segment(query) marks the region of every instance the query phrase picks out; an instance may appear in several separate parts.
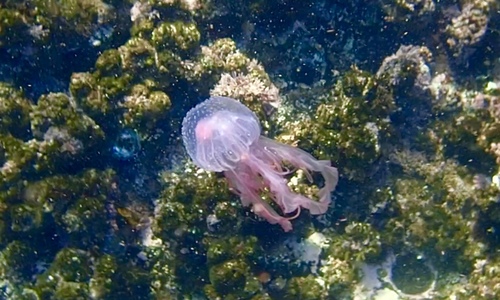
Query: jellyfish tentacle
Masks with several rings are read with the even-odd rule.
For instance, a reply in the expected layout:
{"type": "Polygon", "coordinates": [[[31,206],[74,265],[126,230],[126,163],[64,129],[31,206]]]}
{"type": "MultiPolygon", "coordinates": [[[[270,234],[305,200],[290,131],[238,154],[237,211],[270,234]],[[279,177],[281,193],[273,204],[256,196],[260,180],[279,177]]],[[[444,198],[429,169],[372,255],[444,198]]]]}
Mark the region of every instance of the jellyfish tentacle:
{"type": "Polygon", "coordinates": [[[296,211],[295,215],[291,216],[292,217],[287,217],[288,220],[292,220],[297,218],[300,214],[301,213],[301,209],[300,206],[299,206],[296,211]]]}
{"type": "MultiPolygon", "coordinates": [[[[330,161],[324,160],[317,160],[311,155],[301,149],[280,143],[263,136],[259,137],[259,144],[270,150],[267,155],[276,155],[286,161],[287,161],[298,168],[306,172],[307,179],[312,181],[309,172],[318,172],[324,177],[324,186],[318,191],[319,202],[330,202],[331,200],[330,194],[335,188],[338,182],[338,172],[336,168],[332,167],[330,161]]],[[[317,214],[325,213],[323,212],[318,212],[317,214]]]]}
{"type": "Polygon", "coordinates": [[[293,226],[289,220],[291,219],[279,215],[270,205],[261,199],[258,193],[258,189],[254,189],[242,180],[245,178],[241,176],[242,172],[246,170],[238,170],[241,172],[237,173],[231,170],[224,172],[225,176],[229,179],[231,185],[236,187],[240,194],[240,198],[244,206],[252,206],[252,210],[255,214],[264,219],[271,224],[278,224],[282,227],[285,232],[292,230],[293,226]]]}

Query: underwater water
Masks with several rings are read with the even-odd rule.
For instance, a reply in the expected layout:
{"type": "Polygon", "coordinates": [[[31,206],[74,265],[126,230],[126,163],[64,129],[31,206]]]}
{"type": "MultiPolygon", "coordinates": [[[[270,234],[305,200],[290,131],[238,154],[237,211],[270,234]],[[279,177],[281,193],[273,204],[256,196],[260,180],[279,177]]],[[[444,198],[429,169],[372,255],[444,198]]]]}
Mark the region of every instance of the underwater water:
{"type": "Polygon", "coordinates": [[[125,1],[91,0],[0,1],[0,299],[500,299],[500,4],[497,0],[307,1],[149,0],[125,1]],[[183,119],[208,99],[225,99],[215,111],[199,112],[183,137],[183,119]]]}

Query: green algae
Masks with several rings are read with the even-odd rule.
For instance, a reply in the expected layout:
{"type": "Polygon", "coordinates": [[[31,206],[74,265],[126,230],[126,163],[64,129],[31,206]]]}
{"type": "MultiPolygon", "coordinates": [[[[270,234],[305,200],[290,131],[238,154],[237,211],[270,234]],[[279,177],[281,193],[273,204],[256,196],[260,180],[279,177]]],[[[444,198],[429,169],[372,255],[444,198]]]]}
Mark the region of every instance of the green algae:
{"type": "MultiPolygon", "coordinates": [[[[14,84],[0,83],[0,256],[1,280],[11,282],[13,298],[88,299],[92,297],[104,299],[167,299],[203,297],[210,299],[317,299],[348,298],[360,280],[359,263],[381,261],[388,251],[402,252],[411,247],[423,252],[437,270],[469,275],[466,292],[444,287],[438,296],[457,295],[473,298],[484,294],[482,287],[497,286],[498,190],[494,185],[478,188],[475,173],[494,175],[498,156],[491,144],[499,143],[496,104],[499,89],[492,83],[478,88],[477,93],[450,93],[444,101],[429,100],[428,93],[420,98],[411,93],[420,66],[406,63],[396,84],[389,76],[378,76],[355,66],[319,88],[308,89],[304,94],[313,104],[305,111],[285,101],[283,106],[292,107],[289,113],[270,118],[256,95],[238,98],[264,119],[264,129],[281,141],[301,147],[318,158],[332,160],[342,176],[337,205],[321,220],[306,215],[296,220],[298,238],[324,227],[329,246],[321,253],[324,259],[317,274],[300,274],[269,265],[258,265],[269,249],[283,240],[285,234],[256,218],[241,206],[222,177],[197,170],[189,164],[162,172],[161,192],[141,195],[132,183],[136,178],[125,173],[121,165],[108,161],[110,145],[124,128],[136,131],[147,144],[141,157],[147,166],[155,166],[167,143],[174,142],[181,112],[196,103],[193,95],[208,95],[224,74],[242,74],[269,84],[272,78],[250,58],[265,55],[245,53],[231,37],[211,39],[205,31],[213,25],[208,19],[234,4],[195,2],[202,9],[195,11],[184,1],[142,1],[151,8],[134,21],[117,18],[117,12],[129,10],[132,2],[76,1],[33,1],[24,7],[11,1],[0,7],[0,46],[2,50],[31,39],[37,51],[54,48],[58,36],[73,36],[78,42],[68,42],[71,46],[80,45],[111,24],[123,35],[119,43],[104,43],[88,68],[71,73],[68,92],[44,92],[34,100],[14,84]],[[430,106],[430,121],[419,123],[415,136],[400,143],[412,122],[402,111],[416,111],[430,106]],[[479,108],[464,104],[483,95],[489,105],[479,108]],[[22,36],[30,29],[39,29],[38,38],[22,36]],[[150,242],[144,236],[148,221],[151,225],[150,242]],[[385,167],[384,182],[380,183],[377,172],[385,167]],[[257,275],[269,271],[269,283],[257,275]],[[109,217],[115,204],[117,216],[109,217]],[[168,17],[157,19],[154,12],[168,17]],[[284,290],[273,291],[272,284],[284,290]],[[270,242],[267,234],[277,238],[270,242]]],[[[412,9],[411,1],[382,1],[382,9],[393,23],[413,23],[432,11],[428,4],[412,9]]],[[[243,3],[237,10],[261,14],[274,6],[259,2],[243,3]]],[[[314,192],[299,173],[290,187],[307,195],[314,192]]],[[[499,292],[491,288],[486,294],[494,298],[499,292]]],[[[54,49],[54,57],[64,57],[54,49]]]]}

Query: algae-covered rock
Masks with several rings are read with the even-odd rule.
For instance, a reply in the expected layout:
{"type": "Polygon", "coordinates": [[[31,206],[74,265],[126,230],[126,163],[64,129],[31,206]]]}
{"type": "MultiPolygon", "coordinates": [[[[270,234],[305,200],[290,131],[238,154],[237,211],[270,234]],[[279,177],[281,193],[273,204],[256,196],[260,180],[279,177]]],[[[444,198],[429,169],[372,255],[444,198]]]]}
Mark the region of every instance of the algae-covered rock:
{"type": "Polygon", "coordinates": [[[67,297],[73,297],[76,299],[85,299],[88,295],[88,287],[87,283],[92,273],[90,255],[86,251],[74,248],[64,248],[56,255],[50,267],[42,274],[38,278],[35,289],[41,297],[48,297],[58,299],[67,299],[67,297]]]}
{"type": "Polygon", "coordinates": [[[151,91],[144,85],[135,85],[130,94],[124,98],[123,107],[127,110],[124,113],[124,121],[127,126],[134,128],[153,128],[162,120],[166,118],[166,113],[171,106],[171,101],[167,94],[161,91],[151,91]]]}
{"type": "Polygon", "coordinates": [[[250,272],[249,266],[243,260],[229,260],[220,264],[212,266],[209,271],[210,285],[205,286],[205,292],[210,298],[223,297],[227,299],[238,299],[242,297],[248,297],[257,293],[260,289],[260,284],[256,278],[250,272]]]}
{"type": "Polygon", "coordinates": [[[151,40],[154,46],[158,49],[168,49],[175,50],[179,49],[184,51],[193,49],[198,45],[200,38],[200,34],[197,28],[196,24],[177,21],[172,23],[165,22],[158,25],[151,33],[151,40]]]}
{"type": "Polygon", "coordinates": [[[391,92],[385,86],[377,84],[373,75],[354,68],[349,72],[335,85],[331,91],[321,96],[321,103],[314,113],[299,120],[287,120],[281,125],[284,129],[278,138],[285,142],[295,142],[299,147],[312,152],[314,156],[323,159],[329,159],[335,162],[343,171],[344,176],[357,180],[366,180],[370,170],[366,167],[373,164],[382,154],[383,143],[390,138],[392,130],[389,116],[395,107],[391,92]]]}
{"type": "Polygon", "coordinates": [[[25,232],[33,230],[38,228],[42,225],[43,217],[43,208],[37,203],[24,203],[26,204],[14,205],[11,207],[10,216],[11,221],[12,219],[11,230],[15,232],[25,232]]]}
{"type": "Polygon", "coordinates": [[[9,133],[18,138],[23,139],[27,138],[30,133],[30,115],[32,108],[32,106],[29,100],[23,97],[22,93],[11,86],[0,82],[0,133],[9,133]]]}
{"type": "MultiPolygon", "coordinates": [[[[359,271],[362,264],[383,262],[391,252],[420,251],[440,273],[431,295],[437,298],[498,298],[499,182],[500,149],[498,55],[498,3],[491,0],[443,1],[424,0],[364,1],[259,1],[149,0],[127,1],[83,0],[5,1],[0,4],[0,203],[0,298],[23,299],[348,299],[364,287],[359,271]],[[209,174],[187,163],[179,144],[179,127],[185,111],[210,95],[230,96],[250,107],[262,121],[263,133],[304,149],[319,159],[329,160],[339,169],[340,183],[328,212],[320,217],[302,214],[293,233],[279,233],[241,206],[237,193],[220,174],[209,174]],[[313,231],[321,233],[328,245],[315,252],[315,259],[299,265],[288,249],[313,231]],[[441,282],[459,273],[460,280],[441,282]]],[[[316,175],[299,172],[287,175],[292,190],[310,196],[317,190],[306,183],[309,175],[322,186],[316,175]]]]}
{"type": "Polygon", "coordinates": [[[287,284],[285,292],[285,298],[304,299],[329,299],[325,292],[325,289],[315,280],[314,276],[311,275],[306,277],[295,277],[290,280],[287,284]]]}
{"type": "Polygon", "coordinates": [[[38,257],[38,253],[27,243],[22,241],[16,240],[18,241],[13,241],[4,247],[0,253],[0,267],[2,271],[2,280],[10,280],[15,283],[20,284],[24,281],[29,279],[35,267],[36,261],[38,257]]]}

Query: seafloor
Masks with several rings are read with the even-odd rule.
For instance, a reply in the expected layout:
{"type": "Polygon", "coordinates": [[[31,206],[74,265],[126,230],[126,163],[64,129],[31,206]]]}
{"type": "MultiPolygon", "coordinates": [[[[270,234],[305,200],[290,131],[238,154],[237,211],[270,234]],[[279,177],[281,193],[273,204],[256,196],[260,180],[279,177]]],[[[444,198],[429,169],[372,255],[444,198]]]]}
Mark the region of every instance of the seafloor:
{"type": "MultiPolygon", "coordinates": [[[[500,0],[141,0],[0,0],[0,299],[378,299],[500,299],[500,0]],[[244,207],[223,176],[196,168],[185,152],[179,131],[185,112],[211,95],[235,98],[251,108],[260,119],[264,136],[301,148],[338,168],[340,179],[327,213],[317,216],[303,210],[288,233],[256,216],[249,207],[244,207]]],[[[313,184],[308,184],[307,173],[298,171],[285,177],[291,190],[311,197],[324,182],[313,173],[313,184]]],[[[269,201],[272,192],[264,188],[262,200],[269,201]]]]}

